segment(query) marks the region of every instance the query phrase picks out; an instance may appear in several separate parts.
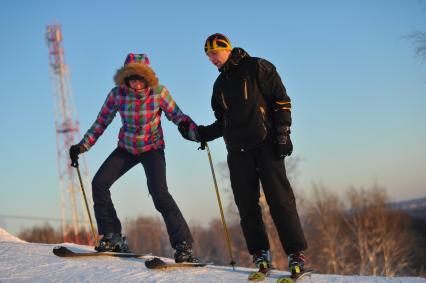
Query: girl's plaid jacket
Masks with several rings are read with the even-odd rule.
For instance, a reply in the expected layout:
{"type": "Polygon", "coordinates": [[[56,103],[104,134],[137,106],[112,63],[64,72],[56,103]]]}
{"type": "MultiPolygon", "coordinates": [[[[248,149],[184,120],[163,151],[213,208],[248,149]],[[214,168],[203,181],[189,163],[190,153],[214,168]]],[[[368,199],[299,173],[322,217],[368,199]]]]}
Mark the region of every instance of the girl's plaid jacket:
{"type": "Polygon", "coordinates": [[[88,150],[93,146],[114,118],[118,111],[121,117],[122,125],[118,137],[118,146],[125,149],[132,154],[139,154],[150,150],[164,148],[165,146],[161,124],[161,113],[164,112],[167,118],[177,125],[183,121],[190,121],[189,134],[189,138],[196,141],[196,125],[189,116],[185,115],[176,104],[166,87],[158,84],[158,79],[150,66],[148,57],[144,54],[137,54],[129,53],[126,58],[123,66],[115,74],[114,79],[116,86],[109,93],[94,123],[86,133],[80,143],[88,150]],[[126,85],[126,78],[135,74],[143,77],[148,87],[143,92],[139,93],[135,92],[126,85]]]}
{"type": "Polygon", "coordinates": [[[80,143],[84,145],[86,149],[90,149],[101,135],[114,118],[118,111],[121,117],[122,125],[118,137],[118,146],[125,149],[129,152],[135,154],[139,154],[154,149],[164,148],[164,144],[163,134],[161,126],[161,113],[164,112],[167,118],[177,125],[183,121],[190,121],[190,138],[196,141],[195,130],[196,126],[189,116],[185,115],[176,104],[166,87],[160,85],[155,88],[147,88],[144,93],[136,93],[131,89],[125,86],[117,87],[113,88],[108,95],[94,123],[86,133],[80,143]]]}

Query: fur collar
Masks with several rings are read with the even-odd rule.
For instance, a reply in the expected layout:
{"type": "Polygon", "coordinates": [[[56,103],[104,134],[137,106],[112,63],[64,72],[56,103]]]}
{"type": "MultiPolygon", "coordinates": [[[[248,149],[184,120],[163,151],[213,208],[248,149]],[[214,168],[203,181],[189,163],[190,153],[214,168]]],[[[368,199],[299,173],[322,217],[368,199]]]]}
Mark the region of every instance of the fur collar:
{"type": "Polygon", "coordinates": [[[114,81],[117,86],[125,85],[125,78],[131,75],[139,75],[145,78],[145,80],[148,86],[154,88],[158,86],[158,78],[157,78],[155,73],[151,67],[149,65],[140,63],[130,63],[117,70],[116,74],[114,76],[114,81]]]}

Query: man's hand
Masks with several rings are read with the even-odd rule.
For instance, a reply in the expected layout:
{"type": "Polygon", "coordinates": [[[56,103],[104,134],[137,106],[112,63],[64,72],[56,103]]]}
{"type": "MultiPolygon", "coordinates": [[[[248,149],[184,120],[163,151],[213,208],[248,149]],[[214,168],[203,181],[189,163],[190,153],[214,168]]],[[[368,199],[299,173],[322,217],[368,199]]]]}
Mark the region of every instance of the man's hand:
{"type": "Polygon", "coordinates": [[[205,126],[201,125],[197,127],[196,133],[197,137],[197,141],[200,142],[200,147],[197,149],[205,150],[207,139],[206,141],[205,134],[205,126]]]}
{"type": "Polygon", "coordinates": [[[289,135],[284,135],[286,136],[281,136],[277,138],[277,142],[275,145],[275,150],[278,157],[278,158],[282,160],[286,156],[290,156],[292,153],[293,149],[293,145],[289,135]]]}
{"type": "Polygon", "coordinates": [[[285,156],[289,156],[291,155],[293,150],[293,146],[292,142],[290,138],[290,127],[288,126],[284,126],[277,128],[276,139],[275,150],[277,155],[279,159],[284,159],[285,156]]]}

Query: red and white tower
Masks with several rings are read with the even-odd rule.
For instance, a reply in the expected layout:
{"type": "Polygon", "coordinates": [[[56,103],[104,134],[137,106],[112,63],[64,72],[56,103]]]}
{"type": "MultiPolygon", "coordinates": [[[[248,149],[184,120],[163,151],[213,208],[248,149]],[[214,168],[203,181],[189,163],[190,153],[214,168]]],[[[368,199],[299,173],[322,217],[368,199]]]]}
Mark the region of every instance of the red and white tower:
{"type": "MultiPolygon", "coordinates": [[[[68,67],[65,63],[61,29],[60,25],[48,25],[46,32],[46,41],[49,51],[49,55],[50,75],[53,87],[54,110],[55,118],[57,161],[59,180],[59,185],[61,198],[62,230],[64,241],[72,241],[78,243],[84,241],[78,236],[81,227],[86,231],[87,225],[81,225],[88,222],[86,213],[84,213],[83,206],[81,201],[77,201],[80,190],[77,175],[74,169],[70,165],[69,150],[70,146],[78,142],[80,137],[77,116],[74,105],[73,96],[70,88],[68,67]]],[[[83,182],[87,185],[88,176],[86,163],[83,158],[80,161],[80,167],[83,173],[83,182]]],[[[89,235],[89,233],[84,234],[89,235]]]]}

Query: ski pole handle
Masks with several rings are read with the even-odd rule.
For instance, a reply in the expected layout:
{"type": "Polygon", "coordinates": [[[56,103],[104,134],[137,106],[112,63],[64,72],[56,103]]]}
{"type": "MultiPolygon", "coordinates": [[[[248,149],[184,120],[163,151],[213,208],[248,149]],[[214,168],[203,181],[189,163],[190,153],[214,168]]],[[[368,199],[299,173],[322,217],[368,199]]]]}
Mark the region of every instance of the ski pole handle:
{"type": "Polygon", "coordinates": [[[199,146],[198,150],[205,150],[206,146],[207,146],[207,142],[204,141],[200,143],[200,148],[199,146]]]}
{"type": "Polygon", "coordinates": [[[78,160],[77,159],[75,160],[71,160],[71,166],[75,168],[78,168],[79,164],[78,165],[78,160]]]}

